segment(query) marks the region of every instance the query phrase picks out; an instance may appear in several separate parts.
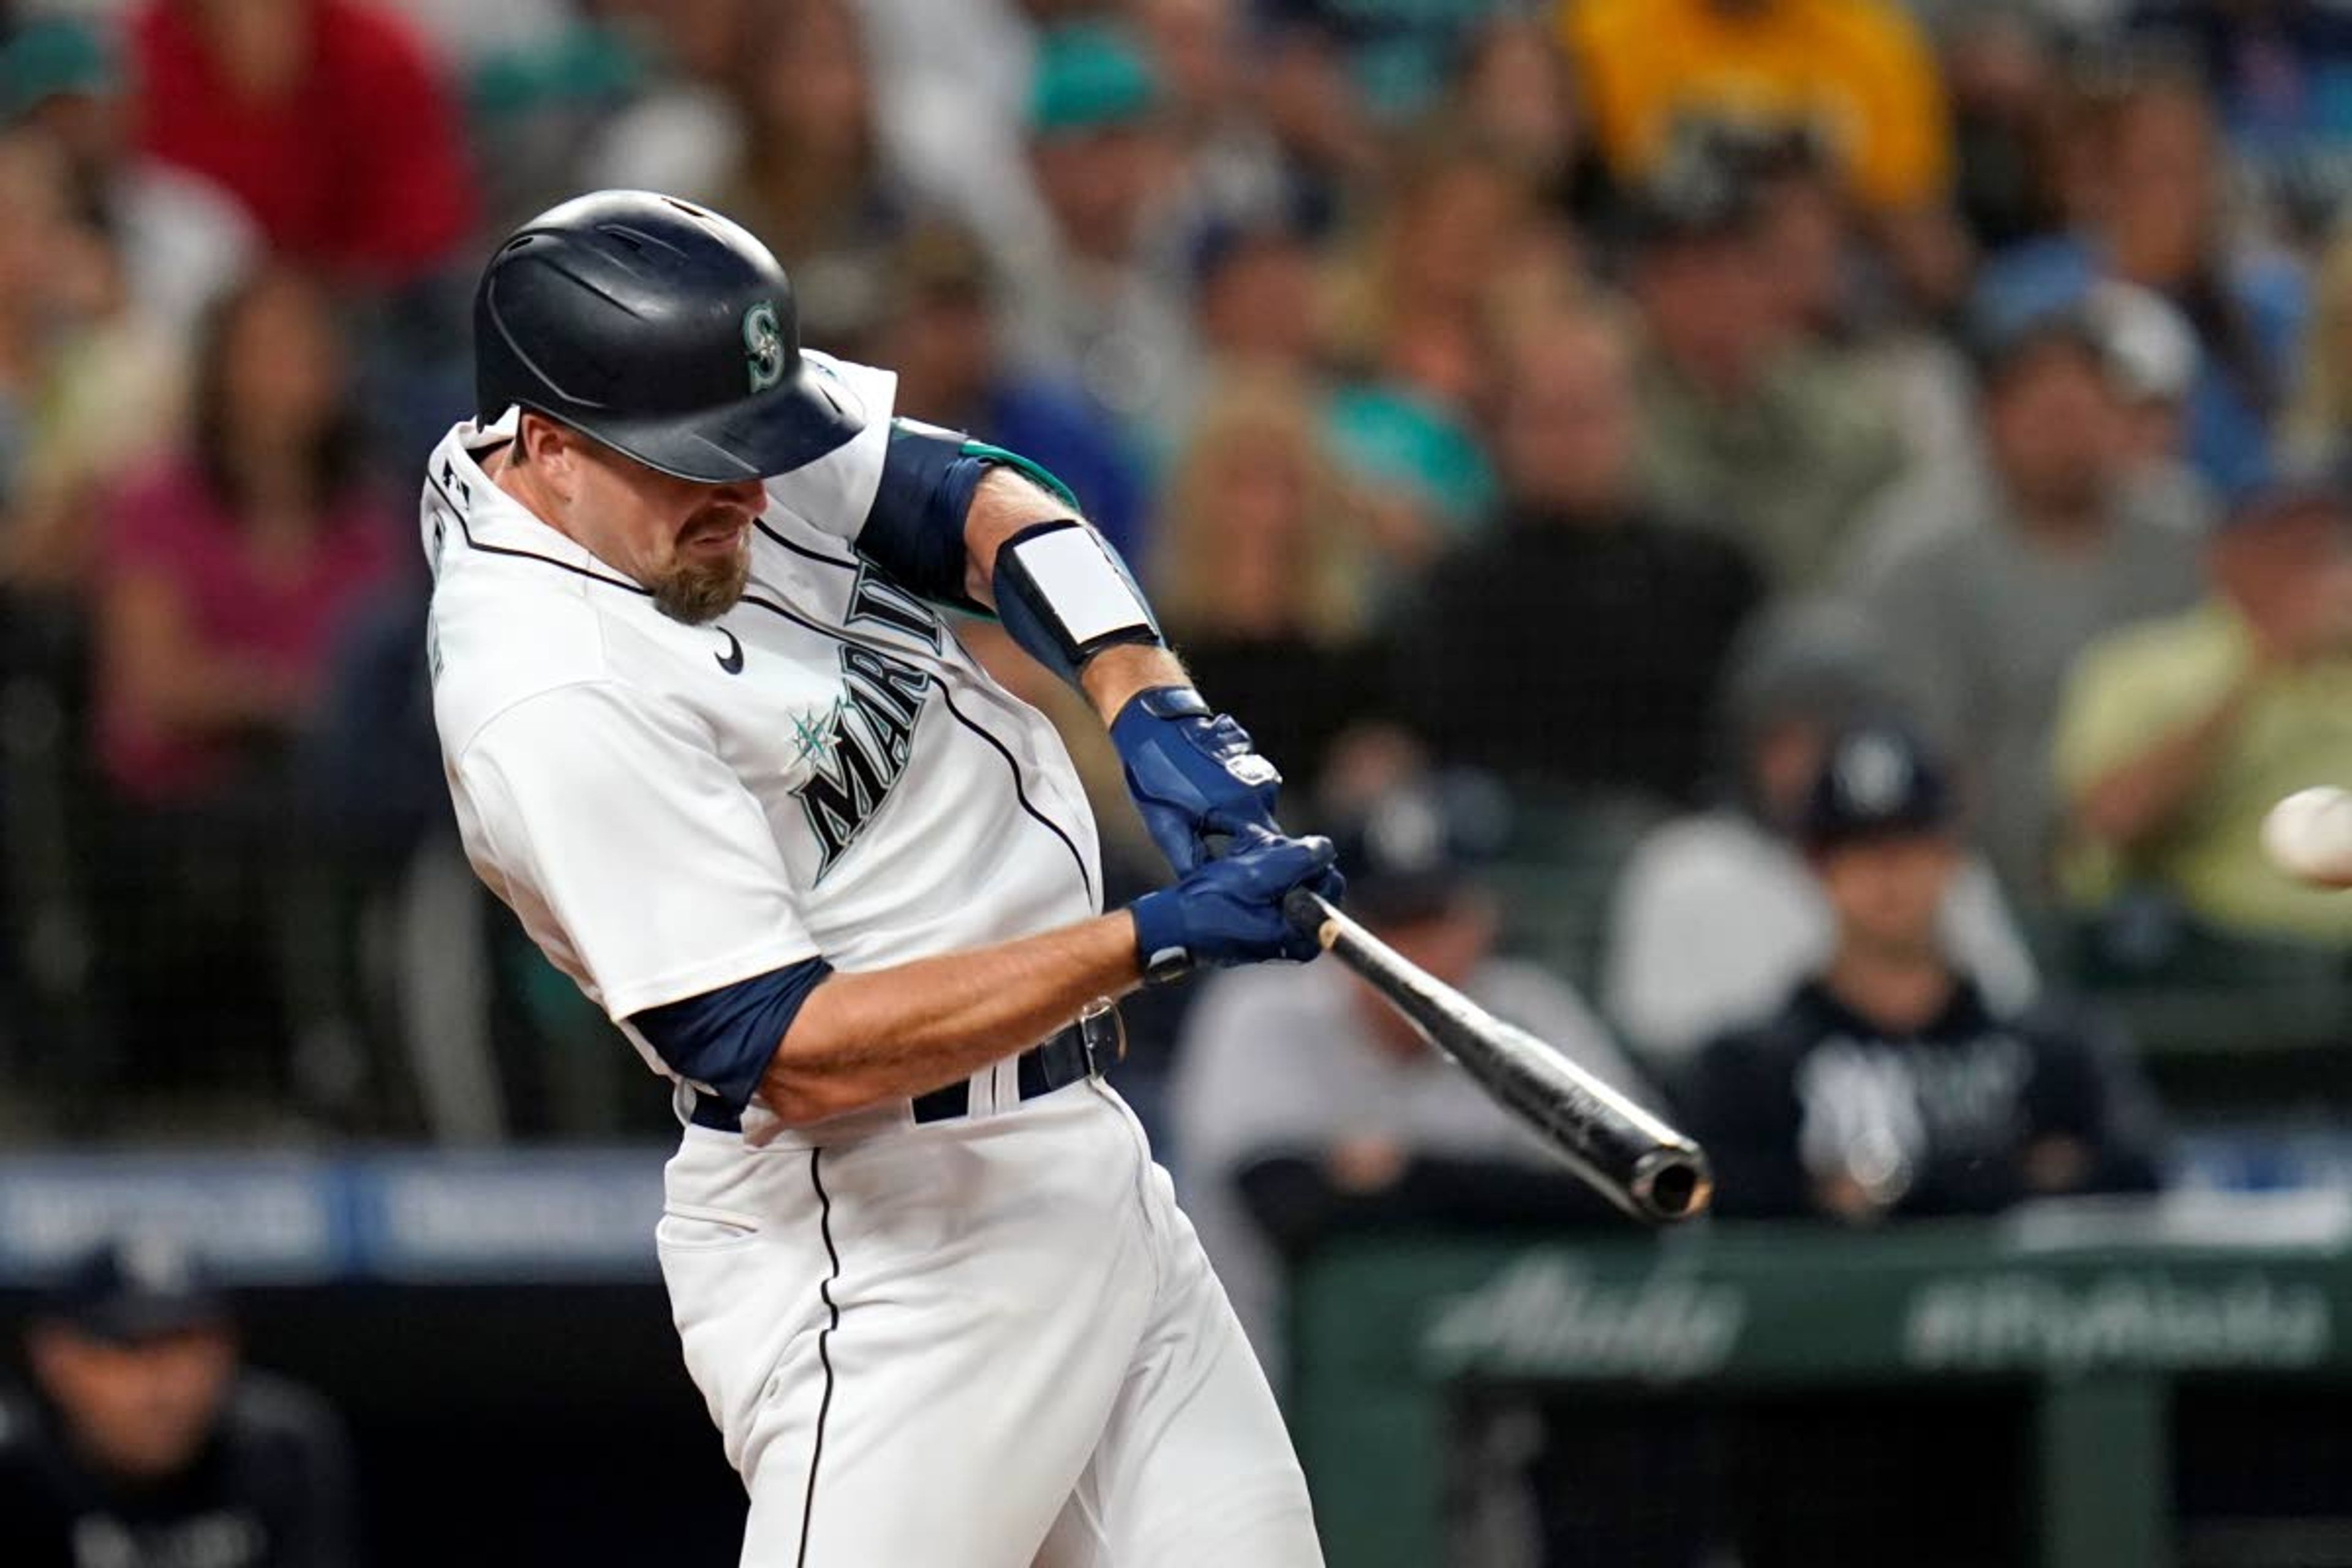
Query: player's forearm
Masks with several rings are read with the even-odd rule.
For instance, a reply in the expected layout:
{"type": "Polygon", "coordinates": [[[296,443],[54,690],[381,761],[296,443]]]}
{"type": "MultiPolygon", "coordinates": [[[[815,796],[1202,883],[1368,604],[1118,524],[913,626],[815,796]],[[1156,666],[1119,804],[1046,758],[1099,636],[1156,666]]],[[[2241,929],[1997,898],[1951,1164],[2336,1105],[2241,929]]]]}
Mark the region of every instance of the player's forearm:
{"type": "Polygon", "coordinates": [[[1122,911],[1016,941],[866,972],[835,973],[809,994],[762,1078],[759,1097],[786,1123],[802,1124],[929,1091],[1037,1043],[1071,1022],[1090,1002],[1120,996],[1139,984],[1134,921],[1122,911]]]}
{"type": "MultiPolygon", "coordinates": [[[[1070,516],[1070,507],[1038,485],[1010,468],[992,468],[976,489],[966,521],[967,592],[972,599],[994,608],[993,576],[999,547],[1024,530],[1038,522],[1070,516]]],[[[1161,647],[1123,643],[1104,649],[1087,661],[1079,671],[1079,683],[1098,716],[1107,725],[1136,693],[1154,687],[1189,684],[1189,679],[1175,654],[1161,647]]]]}
{"type": "Polygon", "coordinates": [[[1013,469],[992,467],[984,474],[974,492],[965,519],[966,592],[972,600],[994,608],[993,577],[999,548],[1020,531],[1037,523],[1072,516],[1071,505],[1013,469]]]}

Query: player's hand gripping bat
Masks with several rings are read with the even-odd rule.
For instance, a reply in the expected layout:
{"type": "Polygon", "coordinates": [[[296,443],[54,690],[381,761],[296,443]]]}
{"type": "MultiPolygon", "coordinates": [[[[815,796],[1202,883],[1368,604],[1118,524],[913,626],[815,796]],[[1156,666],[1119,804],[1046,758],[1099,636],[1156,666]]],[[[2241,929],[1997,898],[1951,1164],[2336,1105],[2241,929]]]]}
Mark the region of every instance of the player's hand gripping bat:
{"type": "Polygon", "coordinates": [[[1349,917],[1307,889],[1297,889],[1285,900],[1285,914],[1400,1011],[1422,1035],[1467,1071],[1496,1101],[1530,1126],[1584,1181],[1634,1216],[1654,1222],[1680,1221],[1706,1210],[1713,1192],[1706,1156],[1691,1140],[1525,1031],[1504,1022],[1407,961],[1349,917]]]}

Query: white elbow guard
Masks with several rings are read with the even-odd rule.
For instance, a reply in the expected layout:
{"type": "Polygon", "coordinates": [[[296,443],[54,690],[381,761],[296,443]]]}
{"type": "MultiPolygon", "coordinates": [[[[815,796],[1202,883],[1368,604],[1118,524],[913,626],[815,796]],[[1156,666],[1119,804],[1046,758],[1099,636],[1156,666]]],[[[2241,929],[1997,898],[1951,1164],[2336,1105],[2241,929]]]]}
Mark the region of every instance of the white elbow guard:
{"type": "Polygon", "coordinates": [[[1080,666],[1103,648],[1124,643],[1160,646],[1160,630],[1117,552],[1089,526],[1073,518],[1034,524],[1008,540],[998,551],[992,581],[998,617],[1015,643],[1066,681],[1076,682],[1080,666]]]}

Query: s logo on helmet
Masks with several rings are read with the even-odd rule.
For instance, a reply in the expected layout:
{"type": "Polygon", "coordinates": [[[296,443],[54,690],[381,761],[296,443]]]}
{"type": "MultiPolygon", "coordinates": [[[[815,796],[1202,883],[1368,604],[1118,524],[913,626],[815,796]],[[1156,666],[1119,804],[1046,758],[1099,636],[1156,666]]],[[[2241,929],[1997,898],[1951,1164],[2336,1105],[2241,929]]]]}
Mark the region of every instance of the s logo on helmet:
{"type": "Polygon", "coordinates": [[[779,321],[773,304],[763,300],[754,304],[745,311],[741,331],[749,368],[750,391],[756,395],[776,386],[782,380],[785,365],[785,350],[779,321]]]}

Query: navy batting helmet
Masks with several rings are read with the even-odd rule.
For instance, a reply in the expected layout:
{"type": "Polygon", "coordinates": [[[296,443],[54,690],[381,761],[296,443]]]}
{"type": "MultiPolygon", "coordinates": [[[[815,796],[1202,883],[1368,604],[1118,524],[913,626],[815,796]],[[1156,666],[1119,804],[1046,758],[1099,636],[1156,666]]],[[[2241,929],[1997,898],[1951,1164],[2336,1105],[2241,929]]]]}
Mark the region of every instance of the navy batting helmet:
{"type": "Polygon", "coordinates": [[[786,273],[769,250],[737,224],[696,205],[649,192],[604,191],[566,201],[524,224],[497,249],[483,274],[475,300],[477,396],[481,417],[496,420],[513,404],[571,426],[656,469],[693,481],[719,482],[787,473],[846,443],[863,425],[863,411],[841,380],[800,353],[796,307],[786,273]]]}

